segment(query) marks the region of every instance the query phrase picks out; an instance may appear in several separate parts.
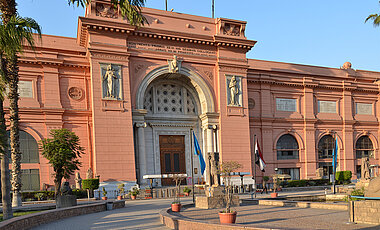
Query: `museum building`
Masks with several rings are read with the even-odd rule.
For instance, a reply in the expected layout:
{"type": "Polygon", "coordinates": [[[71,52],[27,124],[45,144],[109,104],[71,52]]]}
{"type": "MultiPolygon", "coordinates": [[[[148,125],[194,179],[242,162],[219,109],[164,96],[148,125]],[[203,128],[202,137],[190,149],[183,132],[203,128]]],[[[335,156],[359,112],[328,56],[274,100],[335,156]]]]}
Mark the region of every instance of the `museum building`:
{"type": "MultiPolygon", "coordinates": [[[[240,171],[253,173],[253,138],[256,134],[266,164],[265,173],[258,172],[260,182],[262,175],[270,175],[276,172],[291,175],[292,179],[314,178],[331,174],[332,152],[335,135],[338,140],[338,170],[352,170],[355,179],[360,173],[361,158],[368,156],[373,169],[379,164],[379,85],[380,73],[353,69],[350,63],[345,63],[342,67],[332,68],[247,59],[246,53],[253,48],[256,42],[245,37],[246,22],[222,18],[216,19],[146,8],[142,11],[150,24],[140,27],[132,26],[106,1],[92,0],[83,17],[79,17],[77,38],[43,35],[35,51],[26,51],[20,59],[20,115],[23,182],[23,190],[38,190],[45,184],[53,184],[52,169],[39,152],[37,142],[47,137],[51,129],[66,128],[74,132],[79,136],[86,153],[81,157],[82,165],[80,172],[83,179],[90,167],[104,184],[120,182],[146,184],[141,176],[149,174],[186,173],[190,176],[192,170],[191,157],[193,157],[194,178],[197,182],[205,179],[200,173],[198,157],[192,153],[191,137],[193,130],[199,142],[206,160],[209,153],[218,152],[221,161],[238,160],[243,166],[240,171]],[[323,169],[323,175],[317,175],[318,169],[323,169]]],[[[158,181],[159,185],[168,185],[170,181],[158,181]]]]}

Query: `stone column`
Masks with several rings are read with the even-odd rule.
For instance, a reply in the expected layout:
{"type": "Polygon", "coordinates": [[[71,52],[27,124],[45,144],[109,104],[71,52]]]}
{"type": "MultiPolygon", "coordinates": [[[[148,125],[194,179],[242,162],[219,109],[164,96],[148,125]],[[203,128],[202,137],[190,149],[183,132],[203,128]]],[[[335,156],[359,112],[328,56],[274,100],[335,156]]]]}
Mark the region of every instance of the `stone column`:
{"type": "Polygon", "coordinates": [[[142,177],[145,175],[146,171],[146,158],[145,139],[144,128],[146,127],[146,123],[144,122],[137,122],[136,125],[137,131],[138,147],[138,156],[139,164],[140,178],[142,181],[142,177]]]}

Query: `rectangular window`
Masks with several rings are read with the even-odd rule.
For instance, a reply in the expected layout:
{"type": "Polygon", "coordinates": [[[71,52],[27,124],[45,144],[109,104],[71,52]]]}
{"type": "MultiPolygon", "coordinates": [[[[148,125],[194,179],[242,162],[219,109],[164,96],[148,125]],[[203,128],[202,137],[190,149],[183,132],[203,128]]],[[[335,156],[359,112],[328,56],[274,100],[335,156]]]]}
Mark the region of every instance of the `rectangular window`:
{"type": "Polygon", "coordinates": [[[281,174],[285,174],[290,175],[292,181],[293,180],[299,180],[300,178],[300,169],[298,168],[279,168],[279,169],[278,173],[281,174]]]}
{"type": "Polygon", "coordinates": [[[176,153],[174,155],[174,171],[176,172],[180,172],[180,162],[179,155],[180,154],[176,153]]]}
{"type": "Polygon", "coordinates": [[[36,191],[40,190],[40,180],[39,169],[25,169],[23,170],[22,171],[21,181],[22,183],[22,189],[23,191],[28,190],[36,191]]]}
{"type": "Polygon", "coordinates": [[[296,99],[277,98],[276,98],[276,109],[277,111],[281,111],[296,112],[297,111],[296,104],[296,99]]]}
{"type": "Polygon", "coordinates": [[[298,150],[278,150],[277,153],[277,159],[279,160],[294,159],[298,159],[298,150]]]}
{"type": "Polygon", "coordinates": [[[336,105],[336,101],[318,101],[318,112],[321,113],[337,113],[336,105]]]}
{"type": "Polygon", "coordinates": [[[372,115],[373,114],[372,109],[372,104],[364,103],[356,103],[356,114],[368,115],[372,115]]]}
{"type": "Polygon", "coordinates": [[[170,154],[165,154],[165,172],[170,173],[171,171],[171,159],[170,154]]]}

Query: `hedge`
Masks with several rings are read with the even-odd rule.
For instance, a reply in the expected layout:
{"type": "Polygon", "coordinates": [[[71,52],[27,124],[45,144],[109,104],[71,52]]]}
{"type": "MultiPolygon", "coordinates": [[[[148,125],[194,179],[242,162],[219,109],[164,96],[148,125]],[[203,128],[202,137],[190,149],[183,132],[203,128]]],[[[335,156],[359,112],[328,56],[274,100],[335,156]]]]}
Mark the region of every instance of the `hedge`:
{"type": "Polygon", "coordinates": [[[87,189],[91,190],[94,190],[99,188],[99,179],[83,179],[82,182],[82,187],[85,191],[87,189]]]}
{"type": "Polygon", "coordinates": [[[311,179],[309,180],[290,180],[281,182],[280,186],[281,185],[283,187],[299,187],[316,186],[321,186],[330,184],[328,179],[311,179]]]}
{"type": "MultiPolygon", "coordinates": [[[[43,200],[53,200],[55,192],[53,191],[33,191],[31,192],[22,192],[21,195],[22,201],[36,201],[37,199],[36,194],[41,193],[43,194],[43,200]]],[[[72,191],[74,196],[75,194],[77,198],[78,199],[83,198],[87,198],[87,192],[86,190],[74,189],[72,191]]]]}
{"type": "Polygon", "coordinates": [[[337,171],[335,177],[335,178],[339,185],[340,184],[347,184],[351,183],[352,173],[351,171],[337,171]]]}

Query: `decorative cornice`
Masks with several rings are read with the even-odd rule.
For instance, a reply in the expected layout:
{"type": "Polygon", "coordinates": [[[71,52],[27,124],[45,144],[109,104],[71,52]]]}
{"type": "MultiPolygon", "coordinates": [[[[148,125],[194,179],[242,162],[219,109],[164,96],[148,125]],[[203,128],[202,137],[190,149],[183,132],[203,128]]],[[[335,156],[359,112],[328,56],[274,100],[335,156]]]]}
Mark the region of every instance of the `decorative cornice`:
{"type": "Polygon", "coordinates": [[[223,37],[218,35],[210,36],[205,36],[202,38],[194,38],[194,35],[184,33],[176,35],[169,34],[168,35],[169,31],[161,31],[152,29],[148,32],[146,28],[138,28],[125,23],[105,21],[98,19],[80,17],[80,24],[81,28],[80,33],[78,36],[80,40],[79,42],[81,46],[85,46],[87,39],[87,35],[89,31],[104,31],[124,34],[128,36],[134,36],[150,38],[164,40],[168,40],[180,42],[199,44],[203,45],[216,46],[230,47],[242,49],[248,52],[257,42],[237,37],[229,38],[223,37]]]}
{"type": "Polygon", "coordinates": [[[186,123],[188,124],[184,123],[178,123],[162,122],[151,122],[148,124],[152,127],[184,127],[191,128],[195,126],[194,124],[186,123]]]}
{"type": "Polygon", "coordinates": [[[40,61],[42,60],[36,60],[19,59],[18,63],[26,64],[45,65],[57,66],[62,67],[69,67],[76,68],[89,69],[90,67],[88,63],[77,64],[69,63],[65,63],[64,61],[48,60],[40,61]]]}

